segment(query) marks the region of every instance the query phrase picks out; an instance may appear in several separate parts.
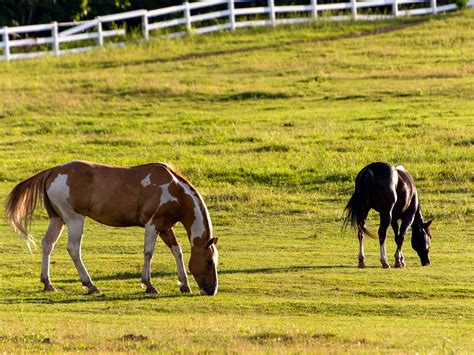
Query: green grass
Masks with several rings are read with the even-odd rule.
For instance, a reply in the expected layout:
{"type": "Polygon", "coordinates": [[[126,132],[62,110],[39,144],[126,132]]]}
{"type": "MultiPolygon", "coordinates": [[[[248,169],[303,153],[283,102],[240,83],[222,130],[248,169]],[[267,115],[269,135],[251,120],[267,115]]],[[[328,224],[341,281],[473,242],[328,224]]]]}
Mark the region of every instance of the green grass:
{"type": "MultiPolygon", "coordinates": [[[[66,249],[66,235],[59,240],[52,257],[51,278],[59,293],[43,293],[39,279],[41,256],[39,249],[31,255],[2,218],[0,222],[0,350],[11,352],[25,351],[272,352],[298,352],[469,353],[474,351],[473,221],[474,53],[474,11],[433,18],[403,30],[355,38],[341,38],[348,34],[386,26],[393,23],[343,23],[244,31],[141,44],[78,55],[0,64],[0,196],[3,200],[15,184],[42,169],[78,158],[123,166],[155,161],[169,162],[189,177],[208,203],[220,253],[220,290],[215,298],[179,294],[174,260],[164,245],[158,243],[152,271],[159,296],[146,295],[139,282],[142,265],[143,230],[111,228],[87,221],[82,256],[93,279],[106,297],[86,296],[66,249]],[[366,270],[357,269],[358,241],[353,231],[341,231],[343,209],[351,193],[355,174],[372,160],[403,164],[414,176],[426,218],[434,216],[431,267],[422,268],[408,238],[403,248],[408,268],[384,270],[380,267],[377,241],[366,240],[366,270]],[[317,40],[331,37],[342,37],[328,41],[317,40]]],[[[33,222],[32,230],[38,242],[48,223],[44,211],[33,222]]],[[[176,228],[187,258],[190,250],[182,227],[176,228]]],[[[387,250],[392,264],[395,245],[390,234],[387,250]]],[[[372,214],[368,227],[377,229],[377,215],[372,214]]]]}

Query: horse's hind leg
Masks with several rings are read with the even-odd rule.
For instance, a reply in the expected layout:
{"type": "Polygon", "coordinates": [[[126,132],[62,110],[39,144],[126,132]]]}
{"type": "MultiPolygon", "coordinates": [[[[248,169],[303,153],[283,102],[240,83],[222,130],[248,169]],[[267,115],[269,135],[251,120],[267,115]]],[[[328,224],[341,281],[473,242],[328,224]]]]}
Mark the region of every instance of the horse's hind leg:
{"type": "Polygon", "coordinates": [[[182,292],[191,292],[188,281],[186,270],[184,265],[183,260],[182,250],[177,240],[173,228],[168,230],[160,233],[160,236],[164,242],[170,249],[171,252],[175,258],[176,263],[178,272],[178,283],[182,292]]]}
{"type": "Polygon", "coordinates": [[[88,273],[82,260],[81,253],[81,245],[83,234],[84,216],[77,214],[73,217],[75,218],[71,218],[66,222],[68,229],[68,239],[67,250],[71,257],[75,265],[80,277],[83,286],[88,287],[88,294],[101,294],[98,288],[93,284],[91,279],[88,273]]]}
{"type": "Polygon", "coordinates": [[[392,208],[387,212],[381,212],[380,215],[380,225],[378,230],[380,249],[380,260],[383,268],[390,268],[387,259],[385,243],[386,240],[387,230],[391,223],[391,212],[392,208]]]}
{"type": "Polygon", "coordinates": [[[158,293],[158,292],[151,282],[151,263],[153,256],[158,232],[154,224],[148,223],[145,227],[144,257],[144,267],[142,273],[141,281],[146,287],[146,293],[158,293]]]}
{"type": "Polygon", "coordinates": [[[64,222],[58,217],[52,217],[50,221],[48,228],[42,240],[42,267],[40,279],[44,286],[44,291],[55,291],[54,287],[50,281],[50,256],[56,242],[60,236],[64,226],[64,222]]]}
{"type": "Polygon", "coordinates": [[[363,228],[363,224],[362,226],[358,226],[358,234],[359,246],[358,265],[359,268],[365,268],[365,264],[364,261],[365,257],[364,252],[363,239],[364,235],[363,228]]]}

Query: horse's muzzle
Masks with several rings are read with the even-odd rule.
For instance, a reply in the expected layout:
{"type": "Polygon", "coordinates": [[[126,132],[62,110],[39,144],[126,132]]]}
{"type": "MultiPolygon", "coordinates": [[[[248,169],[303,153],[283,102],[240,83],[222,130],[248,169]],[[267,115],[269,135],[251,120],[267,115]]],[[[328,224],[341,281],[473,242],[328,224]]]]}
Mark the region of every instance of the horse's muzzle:
{"type": "Polygon", "coordinates": [[[207,295],[208,296],[214,296],[217,292],[218,288],[216,284],[215,286],[207,287],[205,287],[201,288],[200,293],[201,296],[207,295]]]}

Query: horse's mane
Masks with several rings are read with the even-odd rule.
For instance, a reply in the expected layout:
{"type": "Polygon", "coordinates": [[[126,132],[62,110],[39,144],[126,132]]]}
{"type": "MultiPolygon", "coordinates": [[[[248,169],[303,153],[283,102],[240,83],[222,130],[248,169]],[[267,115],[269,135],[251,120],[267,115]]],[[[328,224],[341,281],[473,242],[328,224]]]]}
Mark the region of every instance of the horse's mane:
{"type": "Polygon", "coordinates": [[[204,214],[208,216],[205,219],[209,229],[212,230],[212,225],[210,225],[210,220],[209,213],[201,196],[186,176],[169,165],[164,163],[156,163],[171,172],[180,182],[184,183],[188,186],[192,193],[194,193],[201,201],[201,209],[204,214]]]}
{"type": "Polygon", "coordinates": [[[190,188],[192,191],[193,192],[197,194],[197,190],[194,187],[190,181],[191,180],[182,173],[176,170],[172,165],[164,163],[157,163],[155,164],[161,166],[164,168],[170,171],[176,178],[182,182],[186,183],[190,188]]]}

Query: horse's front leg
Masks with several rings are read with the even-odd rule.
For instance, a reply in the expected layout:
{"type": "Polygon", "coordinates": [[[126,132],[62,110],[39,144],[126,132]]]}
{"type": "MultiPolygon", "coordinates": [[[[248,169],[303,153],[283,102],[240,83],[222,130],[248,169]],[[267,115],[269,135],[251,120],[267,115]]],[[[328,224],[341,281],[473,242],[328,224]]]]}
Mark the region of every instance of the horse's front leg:
{"type": "Polygon", "coordinates": [[[158,232],[154,224],[148,222],[145,227],[144,255],[144,266],[141,278],[142,283],[146,286],[146,293],[158,293],[158,292],[151,282],[151,263],[153,256],[158,232]]]}
{"type": "Polygon", "coordinates": [[[53,217],[50,221],[48,228],[42,241],[42,266],[40,279],[44,286],[44,291],[56,291],[50,280],[50,256],[56,242],[60,236],[64,226],[64,222],[58,217],[53,217]]]}
{"type": "Polygon", "coordinates": [[[169,229],[166,231],[160,233],[160,236],[164,242],[170,249],[171,252],[175,258],[176,263],[178,272],[178,283],[182,292],[191,292],[190,286],[189,286],[187,274],[183,261],[183,257],[182,250],[177,240],[173,229],[169,229]]]}
{"type": "Polygon", "coordinates": [[[394,267],[396,268],[400,268],[404,266],[403,260],[403,256],[401,251],[401,247],[403,242],[399,244],[399,226],[397,221],[393,220],[392,219],[391,225],[394,232],[395,241],[397,245],[397,248],[394,256],[395,258],[395,262],[394,267]]]}
{"type": "Polygon", "coordinates": [[[413,222],[414,216],[407,216],[402,219],[402,221],[400,229],[400,233],[395,233],[395,241],[397,245],[397,249],[395,255],[395,266],[396,268],[400,268],[405,266],[404,259],[402,252],[402,247],[406,233],[413,222]]]}

